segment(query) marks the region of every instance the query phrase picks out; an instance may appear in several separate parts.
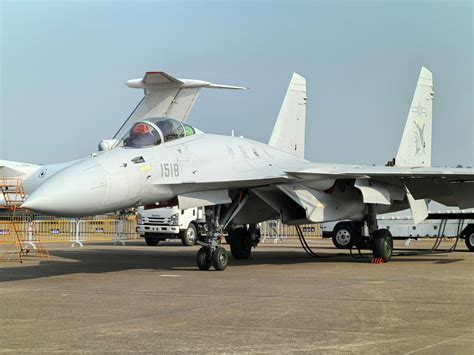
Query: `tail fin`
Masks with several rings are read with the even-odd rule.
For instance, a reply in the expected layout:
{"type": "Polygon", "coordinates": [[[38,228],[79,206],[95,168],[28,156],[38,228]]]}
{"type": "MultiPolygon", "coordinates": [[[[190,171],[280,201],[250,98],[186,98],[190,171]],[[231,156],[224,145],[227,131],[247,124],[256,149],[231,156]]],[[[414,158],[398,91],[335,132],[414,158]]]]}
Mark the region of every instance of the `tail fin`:
{"type": "Polygon", "coordinates": [[[433,86],[432,74],[427,68],[422,67],[420,73],[413,99],[410,108],[403,134],[395,161],[395,166],[406,167],[424,167],[431,166],[432,136],[432,116],[433,86]]]}
{"type": "Polygon", "coordinates": [[[304,158],[305,140],[306,95],[306,79],[295,72],[292,77],[285,97],[282,105],[269,142],[269,145],[277,148],[300,158],[304,158]]]}

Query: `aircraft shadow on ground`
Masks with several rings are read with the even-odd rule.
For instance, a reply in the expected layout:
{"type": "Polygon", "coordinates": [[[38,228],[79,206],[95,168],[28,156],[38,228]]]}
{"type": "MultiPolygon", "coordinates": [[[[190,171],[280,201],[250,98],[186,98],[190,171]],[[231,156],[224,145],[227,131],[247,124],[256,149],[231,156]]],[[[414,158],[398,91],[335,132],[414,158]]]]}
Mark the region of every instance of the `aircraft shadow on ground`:
{"type": "MultiPolygon", "coordinates": [[[[0,267],[0,282],[24,280],[81,273],[91,273],[96,274],[138,269],[189,272],[200,272],[196,265],[196,256],[197,248],[183,248],[183,250],[171,250],[165,246],[146,249],[141,248],[133,249],[123,249],[119,246],[115,249],[84,249],[54,250],[50,251],[50,259],[42,259],[32,256],[26,257],[23,265],[17,266],[0,267]],[[28,263],[35,263],[29,266],[28,263]]],[[[276,246],[274,250],[255,251],[251,260],[237,260],[232,258],[229,252],[229,260],[228,267],[236,268],[264,265],[276,265],[338,263],[369,263],[372,255],[366,251],[362,253],[363,259],[359,256],[353,257],[346,253],[340,253],[332,247],[333,253],[324,252],[321,257],[316,258],[306,255],[302,249],[298,247],[293,248],[286,246],[284,251],[276,246]]],[[[427,262],[437,264],[446,264],[462,261],[465,259],[446,259],[448,253],[435,253],[429,254],[424,251],[403,251],[397,255],[398,251],[390,263],[419,262],[427,262]]]]}

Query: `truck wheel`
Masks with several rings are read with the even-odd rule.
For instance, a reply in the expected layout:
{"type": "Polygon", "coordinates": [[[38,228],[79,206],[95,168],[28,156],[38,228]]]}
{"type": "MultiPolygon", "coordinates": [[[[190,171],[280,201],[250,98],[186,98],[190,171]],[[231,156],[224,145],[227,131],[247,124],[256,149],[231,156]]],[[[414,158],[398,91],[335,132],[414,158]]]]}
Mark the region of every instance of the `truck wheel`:
{"type": "Polygon", "coordinates": [[[213,265],[216,271],[223,271],[227,267],[228,259],[227,253],[225,249],[222,247],[218,247],[214,252],[212,256],[212,259],[213,265]]]}
{"type": "Polygon", "coordinates": [[[470,251],[474,251],[474,225],[469,225],[463,230],[462,234],[464,237],[466,246],[470,251]]]}
{"type": "Polygon", "coordinates": [[[392,236],[389,230],[385,229],[379,229],[374,232],[373,241],[373,258],[381,258],[385,262],[390,261],[393,251],[393,241],[392,236]]]}
{"type": "Polygon", "coordinates": [[[191,246],[195,244],[197,239],[197,232],[196,228],[193,223],[190,223],[187,229],[180,232],[180,237],[183,245],[186,246],[191,246]]]}
{"type": "Polygon", "coordinates": [[[145,241],[148,246],[157,246],[159,242],[159,239],[156,238],[149,235],[145,234],[145,241]]]}
{"type": "Polygon", "coordinates": [[[352,223],[348,222],[337,223],[332,232],[332,239],[333,243],[337,248],[342,249],[349,249],[355,244],[356,238],[355,233],[355,229],[352,223]]]}
{"type": "Polygon", "coordinates": [[[207,271],[210,267],[212,262],[210,255],[209,257],[209,252],[207,248],[203,247],[202,247],[198,250],[197,257],[197,264],[199,269],[203,271],[207,271]]]}

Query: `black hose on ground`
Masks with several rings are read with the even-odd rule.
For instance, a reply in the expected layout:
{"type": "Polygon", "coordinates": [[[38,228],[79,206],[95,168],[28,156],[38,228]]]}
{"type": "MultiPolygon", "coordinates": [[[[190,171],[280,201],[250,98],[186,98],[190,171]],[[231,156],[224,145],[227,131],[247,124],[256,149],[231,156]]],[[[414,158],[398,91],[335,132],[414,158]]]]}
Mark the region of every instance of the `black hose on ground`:
{"type": "Polygon", "coordinates": [[[317,258],[321,258],[323,256],[318,255],[315,253],[313,251],[309,246],[304,236],[300,226],[298,225],[296,225],[296,229],[298,236],[300,242],[302,246],[305,251],[309,256],[317,258]]]}
{"type": "MultiPolygon", "coordinates": [[[[300,226],[296,224],[296,229],[299,240],[303,248],[308,255],[315,258],[330,258],[342,255],[345,255],[341,253],[340,253],[332,255],[319,255],[314,252],[308,244],[305,238],[300,226]]],[[[353,258],[357,259],[361,259],[366,258],[361,252],[359,248],[357,248],[358,252],[360,256],[357,256],[352,253],[352,247],[350,250],[350,254],[353,258]]]]}
{"type": "MultiPolygon", "coordinates": [[[[438,232],[435,242],[432,248],[428,250],[421,250],[417,252],[401,252],[396,255],[405,256],[411,255],[410,256],[430,254],[438,253],[451,252],[455,250],[457,246],[464,223],[464,220],[460,220],[458,224],[457,231],[457,235],[456,239],[454,243],[449,249],[445,250],[437,250],[441,243],[446,229],[447,220],[442,220],[438,232]]],[[[296,229],[299,240],[303,248],[308,255],[315,258],[328,258],[338,256],[344,254],[328,255],[324,256],[316,254],[311,248],[308,244],[305,238],[300,226],[296,225],[296,229]]],[[[366,259],[370,257],[362,254],[360,248],[356,246],[357,252],[358,250],[358,255],[352,252],[353,247],[349,249],[351,256],[355,259],[366,259]]]]}

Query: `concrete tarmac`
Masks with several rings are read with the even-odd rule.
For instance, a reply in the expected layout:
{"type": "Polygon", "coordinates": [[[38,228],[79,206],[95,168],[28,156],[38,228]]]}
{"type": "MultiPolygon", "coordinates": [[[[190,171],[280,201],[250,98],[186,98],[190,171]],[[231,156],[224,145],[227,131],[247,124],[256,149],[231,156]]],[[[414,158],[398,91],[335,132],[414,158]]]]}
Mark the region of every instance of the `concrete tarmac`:
{"type": "MultiPolygon", "coordinates": [[[[90,244],[81,249],[70,249],[68,245],[52,245],[49,260],[27,257],[24,263],[0,262],[0,351],[16,353],[45,352],[120,352],[220,352],[232,352],[392,353],[422,354],[441,353],[472,354],[474,350],[474,254],[467,251],[462,240],[454,253],[416,254],[415,248],[429,248],[434,241],[417,241],[407,250],[400,250],[390,263],[380,265],[370,264],[367,259],[354,259],[346,252],[333,248],[330,240],[311,242],[323,256],[336,256],[316,259],[308,257],[296,241],[287,241],[282,244],[264,243],[254,250],[252,260],[234,260],[231,256],[228,268],[223,272],[197,270],[195,259],[198,247],[183,247],[171,242],[155,247],[144,246],[142,241],[135,241],[123,246],[90,244]]],[[[405,248],[402,242],[396,242],[396,247],[405,248]]]]}

